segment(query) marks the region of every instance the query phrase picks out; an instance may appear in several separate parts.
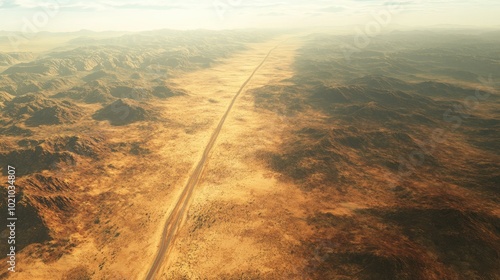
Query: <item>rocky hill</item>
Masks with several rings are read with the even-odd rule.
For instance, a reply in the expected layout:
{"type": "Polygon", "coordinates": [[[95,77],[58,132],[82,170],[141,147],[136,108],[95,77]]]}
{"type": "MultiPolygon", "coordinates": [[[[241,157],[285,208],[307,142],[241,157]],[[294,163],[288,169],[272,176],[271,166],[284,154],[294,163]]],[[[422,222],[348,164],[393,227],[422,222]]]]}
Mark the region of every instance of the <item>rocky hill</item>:
{"type": "Polygon", "coordinates": [[[118,99],[96,112],[93,116],[94,119],[99,120],[107,120],[113,125],[125,125],[136,122],[141,121],[149,120],[153,119],[152,114],[146,107],[145,105],[134,101],[129,99],[118,99]]]}
{"type": "Polygon", "coordinates": [[[30,94],[17,97],[5,103],[6,108],[2,115],[17,120],[25,120],[26,124],[30,126],[47,125],[54,125],[70,123],[74,122],[83,116],[82,111],[77,105],[67,101],[55,101],[38,94],[30,94]]]}

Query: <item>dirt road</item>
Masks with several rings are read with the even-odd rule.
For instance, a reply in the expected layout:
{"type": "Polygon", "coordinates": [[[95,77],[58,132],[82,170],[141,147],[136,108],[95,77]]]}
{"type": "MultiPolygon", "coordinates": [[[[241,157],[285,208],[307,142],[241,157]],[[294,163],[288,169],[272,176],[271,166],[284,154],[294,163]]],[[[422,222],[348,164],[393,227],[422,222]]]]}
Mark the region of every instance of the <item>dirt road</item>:
{"type": "Polygon", "coordinates": [[[157,254],[154,261],[145,279],[154,279],[159,268],[166,258],[169,248],[175,237],[178,228],[181,222],[194,189],[200,179],[207,159],[217,139],[226,119],[239,95],[240,95],[256,73],[264,64],[270,55],[277,46],[270,50],[260,64],[256,67],[252,73],[239,89],[233,98],[226,111],[222,117],[218,125],[212,135],[205,149],[201,158],[183,190],[174,208],[168,218],[165,224],[157,254]]]}

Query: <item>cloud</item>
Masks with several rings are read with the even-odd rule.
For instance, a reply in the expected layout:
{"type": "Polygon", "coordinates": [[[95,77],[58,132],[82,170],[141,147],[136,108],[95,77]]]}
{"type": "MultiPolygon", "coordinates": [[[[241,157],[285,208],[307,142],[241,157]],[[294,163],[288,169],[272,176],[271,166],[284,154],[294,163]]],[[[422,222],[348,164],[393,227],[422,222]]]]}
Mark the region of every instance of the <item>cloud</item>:
{"type": "Polygon", "coordinates": [[[147,9],[154,10],[187,9],[195,7],[207,6],[206,2],[194,1],[138,1],[132,0],[116,1],[102,0],[104,1],[96,0],[83,1],[75,0],[47,0],[43,1],[25,0],[4,0],[0,2],[0,7],[6,9],[15,9],[22,10],[39,9],[44,7],[57,5],[61,9],[71,9],[94,10],[107,10],[130,9],[147,9]]]}
{"type": "Polygon", "coordinates": [[[140,30],[164,28],[213,28],[266,27],[304,26],[364,24],[374,14],[386,9],[390,5],[398,4],[401,12],[394,16],[394,23],[407,25],[450,24],[500,24],[500,19],[497,15],[500,7],[500,1],[495,0],[334,0],[190,0],[40,0],[0,0],[3,28],[15,30],[22,27],[24,17],[30,18],[36,13],[57,3],[60,12],[47,29],[60,30],[73,29],[115,29],[140,30]],[[215,8],[214,3],[221,4],[215,8]]]}
{"type": "Polygon", "coordinates": [[[337,6],[332,6],[324,8],[317,10],[321,12],[332,13],[337,13],[345,11],[346,9],[345,7],[337,6]]]}

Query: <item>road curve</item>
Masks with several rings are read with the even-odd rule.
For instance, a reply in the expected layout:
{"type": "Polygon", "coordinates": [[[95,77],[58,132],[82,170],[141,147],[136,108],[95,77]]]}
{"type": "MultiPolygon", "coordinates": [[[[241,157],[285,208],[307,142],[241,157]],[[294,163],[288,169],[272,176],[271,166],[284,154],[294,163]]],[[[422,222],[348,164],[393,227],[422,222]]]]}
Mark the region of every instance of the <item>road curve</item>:
{"type": "Polygon", "coordinates": [[[201,177],[205,164],[210,152],[214,145],[225,122],[225,121],[238,97],[256,73],[263,65],[270,55],[278,46],[276,46],[270,50],[262,61],[254,70],[247,80],[242,85],[232,100],[211,137],[205,149],[201,158],[183,190],[174,208],[170,214],[165,224],[157,254],[153,263],[150,268],[146,277],[146,280],[152,280],[154,279],[161,264],[164,260],[170,246],[173,241],[178,228],[186,209],[195,186],[196,186],[201,177]]]}

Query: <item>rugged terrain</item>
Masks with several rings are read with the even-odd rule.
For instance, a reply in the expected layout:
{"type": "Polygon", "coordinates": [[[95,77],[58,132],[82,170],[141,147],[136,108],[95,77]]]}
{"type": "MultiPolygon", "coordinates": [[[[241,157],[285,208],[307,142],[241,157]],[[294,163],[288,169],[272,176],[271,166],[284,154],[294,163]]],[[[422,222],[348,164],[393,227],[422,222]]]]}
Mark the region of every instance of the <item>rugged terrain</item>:
{"type": "MultiPolygon", "coordinates": [[[[247,31],[162,31],[126,34],[73,36],[46,50],[35,49],[0,53],[0,166],[15,165],[18,177],[18,272],[9,275],[3,268],[0,277],[11,279],[144,279],[157,255],[165,224],[193,174],[202,172],[180,216],[179,225],[157,272],[157,279],[500,279],[500,217],[498,187],[500,180],[500,122],[499,89],[500,57],[497,32],[422,31],[389,33],[378,36],[364,49],[351,49],[352,35],[259,33],[247,31]],[[235,101],[201,170],[197,166],[223,115],[240,88],[242,93],[235,101]],[[252,73],[269,53],[261,68],[252,73]]],[[[6,220],[5,199],[0,200],[0,220],[6,220]]],[[[0,252],[6,251],[7,242],[0,242],[0,252]]]]}

